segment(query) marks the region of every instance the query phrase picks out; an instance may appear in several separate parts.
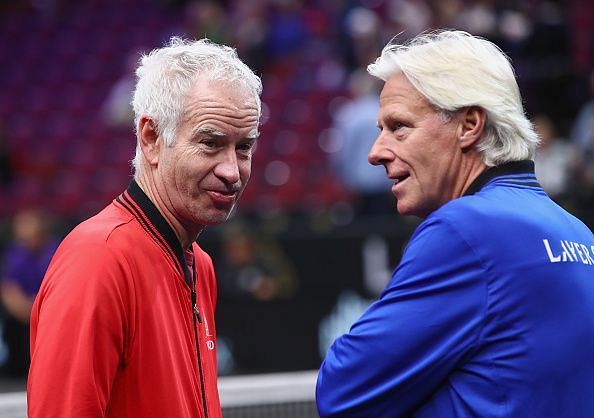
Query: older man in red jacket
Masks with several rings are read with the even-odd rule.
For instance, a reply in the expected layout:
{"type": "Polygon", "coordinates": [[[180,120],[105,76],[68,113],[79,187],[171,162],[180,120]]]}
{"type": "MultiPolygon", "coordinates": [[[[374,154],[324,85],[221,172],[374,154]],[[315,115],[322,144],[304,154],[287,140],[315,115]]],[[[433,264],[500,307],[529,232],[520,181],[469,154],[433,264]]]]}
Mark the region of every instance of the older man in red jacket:
{"type": "Polygon", "coordinates": [[[194,242],[205,226],[224,222],[238,200],[250,176],[252,151],[258,134],[261,82],[246,65],[239,60],[234,50],[203,40],[192,43],[173,38],[169,45],[144,56],[137,71],[138,78],[133,101],[137,139],[134,179],[126,190],[100,213],[76,227],[62,243],[50,265],[32,312],[31,324],[32,362],[28,383],[28,410],[30,418],[142,417],[211,418],[222,417],[217,387],[216,349],[214,314],[217,291],[211,258],[194,242]]]}

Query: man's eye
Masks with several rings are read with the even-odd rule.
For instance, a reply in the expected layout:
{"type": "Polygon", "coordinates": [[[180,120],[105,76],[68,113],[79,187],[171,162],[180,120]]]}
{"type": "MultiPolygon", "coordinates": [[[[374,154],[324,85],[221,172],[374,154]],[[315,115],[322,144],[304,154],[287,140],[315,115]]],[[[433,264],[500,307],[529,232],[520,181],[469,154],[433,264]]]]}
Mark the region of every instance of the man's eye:
{"type": "Polygon", "coordinates": [[[202,141],[202,144],[209,148],[215,148],[217,145],[215,141],[213,140],[206,140],[202,141]]]}
{"type": "Polygon", "coordinates": [[[405,124],[401,123],[402,122],[397,122],[393,124],[393,131],[398,131],[400,129],[405,127],[405,124]]]}
{"type": "Polygon", "coordinates": [[[238,144],[237,149],[240,151],[247,151],[245,152],[252,150],[254,146],[254,143],[251,142],[249,143],[238,144]]]}

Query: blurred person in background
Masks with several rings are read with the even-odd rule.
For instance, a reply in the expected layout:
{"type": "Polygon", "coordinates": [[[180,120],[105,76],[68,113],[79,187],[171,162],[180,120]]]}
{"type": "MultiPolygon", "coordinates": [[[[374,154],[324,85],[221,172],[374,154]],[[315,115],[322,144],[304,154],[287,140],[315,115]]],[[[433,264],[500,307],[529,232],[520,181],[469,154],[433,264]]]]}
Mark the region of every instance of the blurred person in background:
{"type": "Polygon", "coordinates": [[[571,139],[579,148],[581,154],[585,157],[593,158],[594,152],[594,68],[590,73],[588,82],[591,96],[589,101],[586,102],[581,108],[574,122],[570,135],[571,139]]]}
{"type": "Polygon", "coordinates": [[[351,74],[349,82],[349,88],[352,97],[339,108],[335,114],[333,120],[332,130],[337,149],[335,153],[330,154],[330,163],[340,179],[348,189],[355,194],[354,198],[355,212],[359,215],[376,215],[388,213],[390,207],[388,203],[387,190],[390,184],[381,168],[372,166],[367,161],[366,154],[375,140],[377,133],[375,123],[379,109],[378,99],[379,95],[376,82],[361,71],[356,71],[351,74]]]}
{"type": "Polygon", "coordinates": [[[573,170],[573,166],[575,159],[575,152],[572,146],[563,138],[557,136],[555,125],[551,118],[543,114],[533,117],[534,128],[540,140],[539,145],[536,150],[535,159],[535,171],[537,179],[549,196],[558,201],[563,201],[568,197],[569,189],[569,183],[573,170]]]}
{"type": "Polygon", "coordinates": [[[277,243],[270,238],[265,239],[254,231],[247,225],[235,220],[224,227],[222,238],[222,252],[216,268],[221,298],[245,300],[267,301],[290,298],[296,294],[297,280],[291,264],[277,243]]]}
{"type": "Polygon", "coordinates": [[[169,44],[143,57],[136,72],[137,80],[133,102],[137,140],[133,179],[128,188],[100,213],[77,226],[62,242],[45,277],[32,311],[31,324],[31,366],[28,382],[28,413],[29,418],[70,417],[222,417],[217,387],[215,309],[217,292],[212,259],[194,242],[206,226],[225,222],[238,201],[250,176],[252,154],[258,134],[261,85],[260,79],[241,61],[233,49],[204,40],[192,42],[173,37],[169,44]]]}
{"type": "Polygon", "coordinates": [[[328,351],[319,373],[316,394],[320,417],[507,417],[590,417],[594,407],[594,332],[594,235],[582,222],[554,203],[536,181],[533,159],[538,138],[526,116],[512,67],[506,56],[493,43],[460,31],[440,31],[424,34],[403,45],[389,42],[376,62],[368,67],[370,74],[384,81],[378,118],[379,135],[369,153],[369,162],[384,166],[400,215],[414,215],[424,220],[415,231],[386,289],[346,334],[338,338],[328,351]]]}
{"type": "Polygon", "coordinates": [[[128,128],[134,119],[134,115],[133,110],[130,104],[133,98],[135,83],[134,73],[139,59],[142,55],[142,48],[135,48],[126,55],[124,66],[124,72],[111,88],[103,104],[101,109],[103,121],[109,126],[116,128],[128,128]]]}
{"type": "Polygon", "coordinates": [[[185,31],[188,36],[192,38],[198,38],[205,37],[217,43],[226,44],[230,41],[228,39],[229,27],[228,20],[223,6],[219,2],[215,1],[194,0],[187,3],[184,8],[185,12],[184,14],[186,30],[185,31]]]}
{"type": "Polygon", "coordinates": [[[594,69],[592,69],[589,75],[590,100],[582,106],[573,124],[570,134],[571,141],[577,149],[574,175],[575,181],[573,193],[578,207],[583,216],[587,217],[590,223],[594,224],[594,126],[594,69]]]}
{"type": "Polygon", "coordinates": [[[296,300],[299,283],[293,264],[274,235],[251,226],[248,219],[236,218],[223,226],[220,251],[215,259],[216,272],[219,291],[219,310],[217,336],[219,350],[219,369],[222,373],[231,374],[273,370],[275,362],[282,359],[285,351],[279,348],[280,340],[279,332],[287,328],[287,310],[296,300]]]}
{"type": "Polygon", "coordinates": [[[238,53],[253,70],[257,74],[262,74],[269,66],[266,44],[268,33],[267,6],[268,6],[267,0],[234,0],[227,8],[229,15],[227,25],[231,33],[232,43],[236,46],[238,53]]]}
{"type": "Polygon", "coordinates": [[[49,234],[47,218],[40,209],[25,209],[15,215],[13,224],[14,240],[5,251],[0,285],[0,295],[6,314],[2,326],[2,334],[4,342],[8,349],[8,356],[1,370],[6,377],[25,377],[27,373],[30,359],[29,352],[29,321],[32,305],[50,261],[59,243],[49,234]]]}

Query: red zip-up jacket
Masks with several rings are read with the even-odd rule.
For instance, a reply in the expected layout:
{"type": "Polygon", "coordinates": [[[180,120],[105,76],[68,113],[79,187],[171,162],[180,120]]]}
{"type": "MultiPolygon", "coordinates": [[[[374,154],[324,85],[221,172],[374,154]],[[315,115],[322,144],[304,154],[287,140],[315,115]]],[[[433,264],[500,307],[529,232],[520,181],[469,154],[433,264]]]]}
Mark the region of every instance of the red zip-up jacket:
{"type": "Polygon", "coordinates": [[[194,243],[192,251],[184,251],[170,226],[136,183],[132,182],[129,188],[100,213],[79,225],[62,242],[49,267],[33,307],[31,318],[31,364],[27,390],[29,418],[93,418],[97,417],[138,418],[221,418],[221,411],[218,397],[214,313],[217,295],[214,271],[211,258],[194,243]]]}

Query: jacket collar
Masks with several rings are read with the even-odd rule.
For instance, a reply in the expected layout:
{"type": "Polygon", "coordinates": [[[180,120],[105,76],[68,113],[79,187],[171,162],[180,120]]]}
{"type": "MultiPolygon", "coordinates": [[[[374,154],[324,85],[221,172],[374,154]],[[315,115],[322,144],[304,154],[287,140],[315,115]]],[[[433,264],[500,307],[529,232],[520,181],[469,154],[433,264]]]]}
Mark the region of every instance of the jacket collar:
{"type": "Polygon", "coordinates": [[[534,174],[534,162],[531,160],[522,160],[520,161],[514,161],[505,163],[498,166],[488,168],[481,173],[471,184],[464,194],[464,196],[473,195],[479,191],[488,183],[495,178],[503,176],[518,175],[532,175],[534,178],[532,184],[524,183],[527,185],[540,187],[536,181],[534,174]]]}
{"type": "Polygon", "coordinates": [[[184,251],[176,235],[171,227],[157,208],[140,187],[134,179],[133,179],[126,191],[116,198],[117,202],[132,214],[170,258],[174,263],[179,273],[183,275],[186,282],[192,287],[192,275],[185,260],[184,251]]]}

